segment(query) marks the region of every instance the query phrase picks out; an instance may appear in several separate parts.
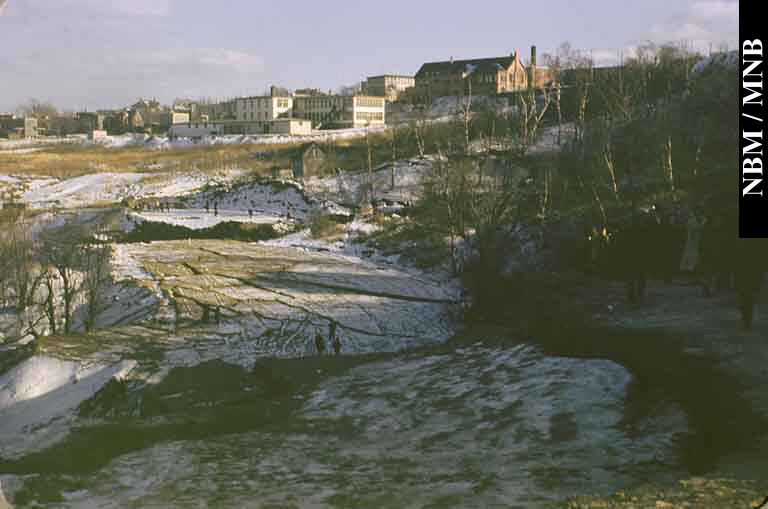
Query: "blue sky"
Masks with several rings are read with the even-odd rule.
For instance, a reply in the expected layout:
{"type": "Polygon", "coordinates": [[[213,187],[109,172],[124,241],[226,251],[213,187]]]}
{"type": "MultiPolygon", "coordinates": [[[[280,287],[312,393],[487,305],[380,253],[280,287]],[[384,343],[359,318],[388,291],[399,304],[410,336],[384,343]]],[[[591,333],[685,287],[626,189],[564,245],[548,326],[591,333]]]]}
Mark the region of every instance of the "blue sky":
{"type": "Polygon", "coordinates": [[[537,44],[540,53],[554,50],[566,40],[574,47],[592,51],[597,61],[606,61],[642,42],[693,41],[700,49],[727,44],[733,49],[738,44],[738,0],[646,0],[602,1],[549,0],[545,3],[504,0],[457,1],[453,0],[390,0],[384,3],[334,0],[278,2],[253,0],[0,0],[0,111],[9,111],[32,97],[52,101],[60,107],[73,110],[123,106],[141,97],[154,97],[167,102],[178,96],[222,98],[260,93],[273,83],[291,88],[312,87],[330,90],[359,81],[368,75],[388,73],[414,74],[424,61],[504,55],[518,50],[527,56],[531,44],[537,44]]]}

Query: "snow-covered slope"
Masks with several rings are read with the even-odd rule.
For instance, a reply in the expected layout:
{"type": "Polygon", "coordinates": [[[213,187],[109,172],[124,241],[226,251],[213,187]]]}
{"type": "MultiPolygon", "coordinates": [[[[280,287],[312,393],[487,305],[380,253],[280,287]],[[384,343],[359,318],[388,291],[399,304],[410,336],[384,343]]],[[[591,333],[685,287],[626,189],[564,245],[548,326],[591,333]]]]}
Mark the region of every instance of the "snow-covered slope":
{"type": "Polygon", "coordinates": [[[715,54],[704,58],[695,64],[693,68],[693,72],[698,73],[703,71],[711,67],[720,67],[728,69],[738,68],[740,61],[740,57],[738,49],[728,52],[715,54]]]}
{"type": "Polygon", "coordinates": [[[72,419],[75,409],[84,401],[91,397],[110,380],[122,378],[136,365],[135,361],[124,361],[110,365],[82,363],[62,360],[42,355],[36,355],[24,361],[0,377],[0,457],[9,458],[23,451],[27,452],[41,448],[60,437],[67,428],[65,423],[72,419]]]}

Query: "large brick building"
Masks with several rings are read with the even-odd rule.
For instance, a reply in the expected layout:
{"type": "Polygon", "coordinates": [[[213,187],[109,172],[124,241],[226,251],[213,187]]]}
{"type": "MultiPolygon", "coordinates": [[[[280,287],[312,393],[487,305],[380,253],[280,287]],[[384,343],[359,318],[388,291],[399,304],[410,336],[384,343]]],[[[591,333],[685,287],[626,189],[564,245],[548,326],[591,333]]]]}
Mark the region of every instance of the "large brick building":
{"type": "Polygon", "coordinates": [[[423,64],[415,76],[415,88],[411,95],[419,101],[430,101],[435,97],[464,95],[470,93],[474,95],[494,95],[525,90],[531,84],[537,87],[545,86],[546,74],[537,70],[536,59],[536,49],[534,45],[531,49],[531,64],[527,69],[523,64],[519,54],[515,52],[508,56],[488,58],[434,62],[423,64]]]}

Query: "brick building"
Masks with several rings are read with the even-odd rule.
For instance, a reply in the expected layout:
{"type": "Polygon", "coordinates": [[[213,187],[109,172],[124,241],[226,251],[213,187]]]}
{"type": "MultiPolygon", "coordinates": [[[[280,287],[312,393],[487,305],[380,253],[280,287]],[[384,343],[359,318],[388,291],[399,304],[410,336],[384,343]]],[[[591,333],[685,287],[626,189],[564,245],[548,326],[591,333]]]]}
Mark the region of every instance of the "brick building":
{"type": "Polygon", "coordinates": [[[463,60],[453,60],[425,63],[415,75],[415,88],[411,95],[418,101],[431,101],[434,97],[466,95],[471,91],[472,95],[494,95],[515,92],[527,89],[531,85],[539,88],[545,86],[551,78],[547,69],[537,70],[536,55],[536,47],[532,45],[530,66],[525,68],[517,51],[509,56],[463,60]]]}

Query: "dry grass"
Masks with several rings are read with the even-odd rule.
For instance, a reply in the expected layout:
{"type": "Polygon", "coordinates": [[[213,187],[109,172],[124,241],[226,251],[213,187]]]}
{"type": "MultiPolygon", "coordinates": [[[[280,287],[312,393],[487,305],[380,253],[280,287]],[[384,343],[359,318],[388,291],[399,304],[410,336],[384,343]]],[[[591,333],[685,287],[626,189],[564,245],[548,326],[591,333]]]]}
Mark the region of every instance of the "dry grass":
{"type": "Polygon", "coordinates": [[[0,158],[0,174],[22,174],[36,176],[51,176],[59,178],[70,178],[94,173],[111,172],[165,172],[177,170],[217,171],[232,168],[250,170],[260,174],[267,174],[273,166],[288,167],[290,155],[296,146],[284,145],[219,145],[211,146],[162,150],[151,150],[141,147],[113,148],[73,146],[57,146],[43,151],[25,154],[8,154],[0,158]]]}
{"type": "MultiPolygon", "coordinates": [[[[65,145],[52,146],[38,152],[3,154],[0,158],[0,174],[20,174],[34,176],[50,176],[65,179],[94,173],[115,172],[139,172],[152,173],[194,170],[212,172],[237,168],[265,176],[270,175],[272,168],[289,168],[291,156],[295,154],[300,143],[288,144],[259,144],[199,146],[162,150],[155,150],[142,147],[108,148],[99,146],[65,145]]],[[[319,143],[329,156],[329,165],[346,170],[357,170],[368,167],[368,149],[365,136],[319,143]]],[[[392,156],[390,135],[373,132],[370,137],[373,166],[390,161],[392,156]]],[[[416,152],[414,140],[403,132],[399,134],[397,154],[401,158],[413,156],[416,152]]],[[[432,128],[430,136],[436,139],[446,130],[443,126],[432,128]]]]}

